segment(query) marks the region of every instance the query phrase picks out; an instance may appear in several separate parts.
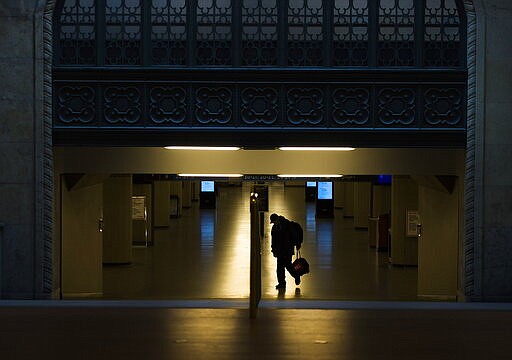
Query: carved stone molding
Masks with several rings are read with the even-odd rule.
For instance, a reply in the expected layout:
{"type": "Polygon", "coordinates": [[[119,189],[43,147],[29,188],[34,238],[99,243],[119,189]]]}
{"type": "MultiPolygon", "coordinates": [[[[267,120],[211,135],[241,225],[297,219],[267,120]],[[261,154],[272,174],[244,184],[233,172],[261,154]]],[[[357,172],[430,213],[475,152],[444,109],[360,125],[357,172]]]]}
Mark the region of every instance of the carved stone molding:
{"type": "Polygon", "coordinates": [[[104,113],[106,121],[111,124],[123,123],[134,124],[141,120],[142,116],[142,100],[141,91],[139,88],[131,86],[109,86],[104,91],[103,97],[104,99],[104,113]]]}
{"type": "Polygon", "coordinates": [[[66,86],[56,87],[55,106],[55,120],[67,124],[73,123],[84,124],[90,123],[95,119],[96,115],[95,111],[96,105],[96,92],[93,86],[66,86]]]}
{"type": "Polygon", "coordinates": [[[43,31],[42,38],[37,38],[33,40],[37,43],[42,41],[43,55],[43,89],[41,94],[43,103],[42,125],[43,131],[42,139],[37,139],[38,143],[42,144],[43,158],[42,171],[37,176],[37,181],[36,185],[37,191],[42,194],[42,201],[38,205],[37,216],[42,219],[42,234],[36,236],[37,242],[41,244],[37,248],[36,255],[40,260],[35,261],[39,268],[35,271],[40,271],[41,275],[37,280],[36,289],[40,289],[41,292],[40,297],[51,298],[55,289],[53,280],[54,276],[53,232],[54,230],[54,174],[52,132],[52,70],[53,48],[53,37],[52,22],[55,0],[50,0],[41,2],[42,16],[42,25],[43,31]]]}
{"type": "Polygon", "coordinates": [[[452,126],[458,124],[463,121],[464,109],[464,96],[461,89],[453,88],[427,88],[424,93],[424,117],[425,125],[430,126],[452,126]]]}
{"type": "Polygon", "coordinates": [[[195,99],[195,113],[198,122],[205,125],[212,124],[228,124],[232,119],[232,89],[225,87],[201,87],[196,90],[195,99]]]}
{"type": "Polygon", "coordinates": [[[151,121],[157,124],[169,123],[176,124],[181,124],[186,120],[187,112],[187,91],[183,87],[153,86],[150,91],[150,117],[151,121]]]}
{"type": "Polygon", "coordinates": [[[288,122],[294,125],[316,125],[321,123],[324,119],[324,115],[325,109],[323,99],[324,101],[324,91],[320,88],[312,88],[303,87],[299,88],[290,88],[287,92],[287,116],[288,122]]]}
{"type": "Polygon", "coordinates": [[[477,138],[476,129],[476,108],[477,96],[476,92],[477,80],[476,72],[477,42],[477,21],[475,7],[475,0],[464,0],[467,20],[467,61],[468,75],[467,98],[467,137],[464,196],[465,233],[464,240],[464,295],[466,299],[471,299],[481,295],[481,269],[480,265],[482,240],[481,236],[477,236],[476,211],[475,203],[479,200],[476,199],[475,178],[477,169],[476,154],[476,142],[477,138]]]}
{"type": "Polygon", "coordinates": [[[415,90],[412,88],[383,88],[377,96],[378,112],[378,120],[380,124],[399,126],[406,126],[414,123],[416,116],[415,90]]]}
{"type": "Polygon", "coordinates": [[[249,87],[241,90],[241,120],[248,125],[259,124],[269,125],[277,122],[279,113],[279,101],[277,89],[270,87],[249,87]]]}
{"type": "Polygon", "coordinates": [[[360,126],[364,125],[369,126],[370,118],[370,93],[368,89],[364,88],[344,88],[338,88],[334,90],[332,95],[333,119],[335,123],[342,125],[360,126]]]}

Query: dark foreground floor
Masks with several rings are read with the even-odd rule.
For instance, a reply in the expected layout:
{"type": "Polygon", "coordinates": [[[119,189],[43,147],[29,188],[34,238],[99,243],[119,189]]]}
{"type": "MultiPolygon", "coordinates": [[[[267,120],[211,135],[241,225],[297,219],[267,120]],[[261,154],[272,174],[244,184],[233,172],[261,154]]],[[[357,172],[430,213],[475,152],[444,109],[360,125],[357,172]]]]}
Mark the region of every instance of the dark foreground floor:
{"type": "Polygon", "coordinates": [[[256,319],[249,319],[247,308],[191,308],[92,306],[39,307],[0,306],[0,360],[30,359],[125,359],[313,359],[373,359],[377,360],[396,359],[426,360],[455,359],[512,359],[512,311],[508,310],[484,310],[452,305],[446,308],[358,309],[282,309],[267,307],[260,309],[256,319]]]}

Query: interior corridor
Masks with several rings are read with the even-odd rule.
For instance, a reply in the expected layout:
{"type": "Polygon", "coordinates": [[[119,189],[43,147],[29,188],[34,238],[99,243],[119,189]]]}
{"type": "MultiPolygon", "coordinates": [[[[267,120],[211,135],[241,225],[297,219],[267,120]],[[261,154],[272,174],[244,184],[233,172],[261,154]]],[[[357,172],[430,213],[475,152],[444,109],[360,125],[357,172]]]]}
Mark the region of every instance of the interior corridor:
{"type": "MultiPolygon", "coordinates": [[[[304,186],[285,186],[283,182],[269,183],[269,212],[265,214],[265,235],[262,241],[262,299],[344,300],[417,300],[417,267],[390,266],[387,251],[379,252],[369,246],[367,229],[354,229],[352,218],[344,217],[343,209],[335,209],[334,219],[315,218],[315,202],[305,202],[304,186]],[[310,264],[311,272],[303,277],[300,286],[296,287],[292,277],[287,273],[287,290],[279,293],[276,289],[275,261],[270,251],[270,225],[268,217],[274,212],[301,223],[304,231],[304,242],[301,252],[310,264]]],[[[154,228],[154,246],[133,247],[133,263],[125,265],[104,265],[103,270],[103,299],[246,299],[249,295],[250,212],[249,207],[250,182],[243,182],[241,186],[225,185],[218,187],[216,209],[200,209],[197,200],[177,218],[171,218],[169,228],[154,228]]]]}

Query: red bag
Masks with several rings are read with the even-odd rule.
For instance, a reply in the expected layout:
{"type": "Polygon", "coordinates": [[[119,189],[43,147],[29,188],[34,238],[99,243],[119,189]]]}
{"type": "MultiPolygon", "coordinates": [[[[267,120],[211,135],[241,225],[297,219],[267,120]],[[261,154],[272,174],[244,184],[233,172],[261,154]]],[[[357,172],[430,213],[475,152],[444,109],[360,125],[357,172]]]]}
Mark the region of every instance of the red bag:
{"type": "Polygon", "coordinates": [[[300,251],[297,251],[297,256],[295,260],[294,260],[292,264],[292,268],[295,274],[295,276],[301,276],[305,274],[310,272],[309,265],[309,264],[305,258],[301,257],[300,256],[300,251]]]}

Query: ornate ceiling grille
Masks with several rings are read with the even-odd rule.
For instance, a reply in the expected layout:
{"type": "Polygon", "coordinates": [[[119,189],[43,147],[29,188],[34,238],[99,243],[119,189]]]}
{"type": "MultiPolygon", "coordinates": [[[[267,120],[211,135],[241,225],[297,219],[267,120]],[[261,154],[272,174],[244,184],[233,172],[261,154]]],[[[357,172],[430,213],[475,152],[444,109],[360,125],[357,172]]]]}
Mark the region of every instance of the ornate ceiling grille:
{"type": "Polygon", "coordinates": [[[349,66],[396,67],[464,67],[465,47],[461,45],[465,31],[460,4],[455,0],[289,0],[283,1],[271,0],[65,0],[57,9],[54,34],[56,47],[54,63],[58,66],[115,66],[236,67],[345,67],[349,66]]]}
{"type": "MultiPolygon", "coordinates": [[[[54,132],[87,129],[96,131],[150,129],[165,133],[187,130],[236,132],[256,128],[282,135],[295,131],[307,137],[313,133],[362,133],[429,133],[449,139],[448,133],[464,138],[466,126],[466,23],[462,2],[456,0],[87,0],[63,0],[56,8],[54,20],[54,132]]],[[[399,137],[388,137],[389,146],[399,137]]]]}

